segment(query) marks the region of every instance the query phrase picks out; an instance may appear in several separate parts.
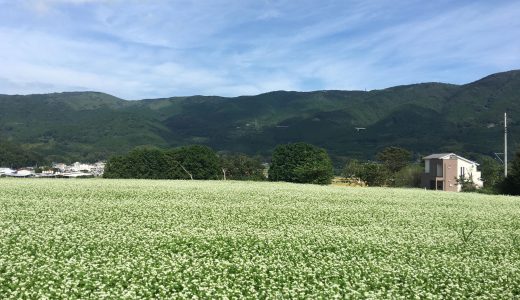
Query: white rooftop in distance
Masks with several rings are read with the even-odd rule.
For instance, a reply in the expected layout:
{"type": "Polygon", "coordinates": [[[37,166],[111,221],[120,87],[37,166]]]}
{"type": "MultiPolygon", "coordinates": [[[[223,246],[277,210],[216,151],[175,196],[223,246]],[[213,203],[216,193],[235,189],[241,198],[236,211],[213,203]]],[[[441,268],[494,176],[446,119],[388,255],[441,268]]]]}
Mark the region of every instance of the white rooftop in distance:
{"type": "Polygon", "coordinates": [[[460,156],[454,153],[439,153],[437,154],[432,154],[422,158],[425,159],[448,159],[452,156],[456,156],[457,158],[476,165],[480,165],[479,164],[475,162],[460,156]]]}

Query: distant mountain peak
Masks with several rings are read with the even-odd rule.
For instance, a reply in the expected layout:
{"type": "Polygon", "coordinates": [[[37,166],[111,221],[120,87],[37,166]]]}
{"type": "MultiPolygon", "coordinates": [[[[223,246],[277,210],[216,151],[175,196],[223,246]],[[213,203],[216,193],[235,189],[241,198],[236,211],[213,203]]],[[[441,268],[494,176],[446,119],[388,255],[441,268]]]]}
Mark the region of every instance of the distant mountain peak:
{"type": "Polygon", "coordinates": [[[502,72],[492,74],[484,77],[476,81],[469,83],[471,86],[471,84],[480,83],[489,83],[501,81],[505,82],[511,80],[519,80],[520,82],[520,69],[516,69],[514,70],[513,70],[502,72]]]}

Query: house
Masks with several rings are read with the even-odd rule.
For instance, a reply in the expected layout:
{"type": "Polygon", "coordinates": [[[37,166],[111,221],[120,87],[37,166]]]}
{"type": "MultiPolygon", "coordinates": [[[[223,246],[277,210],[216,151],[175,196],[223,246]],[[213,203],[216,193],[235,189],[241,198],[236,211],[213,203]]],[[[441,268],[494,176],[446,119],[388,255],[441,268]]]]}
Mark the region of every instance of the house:
{"type": "MultiPolygon", "coordinates": [[[[77,162],[71,165],[67,165],[63,163],[54,163],[52,167],[56,170],[55,175],[68,175],[59,177],[70,177],[69,175],[74,173],[82,173],[89,174],[86,176],[102,176],[104,172],[105,162],[100,161],[93,164],[89,164],[77,162]]],[[[83,177],[81,176],[72,176],[75,177],[83,177]]]]}
{"type": "Polygon", "coordinates": [[[19,177],[23,178],[34,177],[35,175],[34,170],[25,169],[21,169],[13,173],[8,174],[4,174],[7,176],[12,177],[19,177]]]}
{"type": "Polygon", "coordinates": [[[8,176],[12,174],[16,173],[16,170],[13,170],[9,168],[0,168],[0,176],[8,176]]]}
{"type": "Polygon", "coordinates": [[[67,166],[66,164],[62,163],[54,163],[52,167],[55,169],[59,170],[60,172],[64,172],[67,166]]]}
{"type": "Polygon", "coordinates": [[[425,188],[436,190],[451,191],[457,192],[461,190],[461,185],[456,182],[462,176],[468,179],[472,179],[478,189],[484,186],[481,177],[481,173],[477,168],[480,164],[462,157],[453,153],[442,153],[440,154],[434,154],[424,157],[425,165],[425,170],[421,177],[421,186],[425,188]]]}

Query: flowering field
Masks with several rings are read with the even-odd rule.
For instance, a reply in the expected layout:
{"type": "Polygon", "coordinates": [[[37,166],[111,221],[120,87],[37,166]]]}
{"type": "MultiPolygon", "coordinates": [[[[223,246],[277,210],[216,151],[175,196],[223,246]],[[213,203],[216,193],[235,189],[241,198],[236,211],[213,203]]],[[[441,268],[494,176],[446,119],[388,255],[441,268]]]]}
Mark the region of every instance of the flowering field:
{"type": "Polygon", "coordinates": [[[110,180],[28,180],[4,179],[0,182],[0,299],[39,298],[99,298],[122,299],[149,298],[341,298],[346,296],[352,298],[520,298],[520,198],[393,189],[328,187],[279,183],[110,180]]]}

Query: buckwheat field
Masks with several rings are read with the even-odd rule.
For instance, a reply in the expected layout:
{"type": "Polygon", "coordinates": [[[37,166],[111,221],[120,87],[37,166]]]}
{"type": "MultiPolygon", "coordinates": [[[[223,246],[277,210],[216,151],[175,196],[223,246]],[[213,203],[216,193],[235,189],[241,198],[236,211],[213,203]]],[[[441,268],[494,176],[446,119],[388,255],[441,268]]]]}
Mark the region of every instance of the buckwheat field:
{"type": "Polygon", "coordinates": [[[398,189],[329,187],[280,183],[204,181],[89,180],[28,180],[2,179],[0,183],[0,299],[91,298],[101,299],[180,298],[360,298],[493,298],[512,299],[520,297],[520,198],[398,189]]]}

